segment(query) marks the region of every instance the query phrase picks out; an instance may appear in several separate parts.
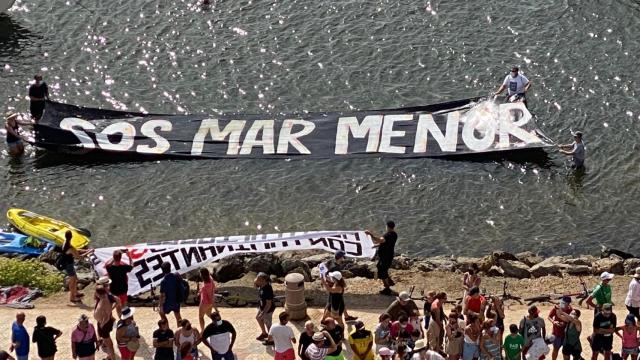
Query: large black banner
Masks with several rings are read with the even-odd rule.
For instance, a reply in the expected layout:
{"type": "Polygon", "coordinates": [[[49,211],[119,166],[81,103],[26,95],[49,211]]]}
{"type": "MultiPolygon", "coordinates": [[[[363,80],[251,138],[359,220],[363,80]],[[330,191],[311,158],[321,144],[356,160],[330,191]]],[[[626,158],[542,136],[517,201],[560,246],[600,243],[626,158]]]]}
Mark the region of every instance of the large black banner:
{"type": "Polygon", "coordinates": [[[48,101],[44,116],[36,127],[35,144],[41,147],[67,152],[84,153],[95,151],[141,155],[153,155],[215,158],[290,158],[294,157],[329,158],[363,155],[403,157],[431,157],[543,148],[550,143],[537,128],[532,117],[522,103],[500,103],[476,98],[425,106],[383,110],[265,115],[155,115],[88,108],[48,101]]]}

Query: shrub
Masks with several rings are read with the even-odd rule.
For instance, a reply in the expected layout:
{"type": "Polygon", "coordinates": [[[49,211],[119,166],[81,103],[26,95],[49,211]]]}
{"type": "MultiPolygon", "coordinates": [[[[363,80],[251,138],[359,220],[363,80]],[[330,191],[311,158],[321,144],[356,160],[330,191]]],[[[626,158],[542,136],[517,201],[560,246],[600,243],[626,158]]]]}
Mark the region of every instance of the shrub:
{"type": "Polygon", "coordinates": [[[8,258],[4,258],[0,257],[0,286],[7,286],[20,285],[33,288],[39,288],[46,294],[61,291],[63,287],[64,276],[58,272],[53,272],[47,268],[44,264],[35,259],[23,260],[8,258]]]}

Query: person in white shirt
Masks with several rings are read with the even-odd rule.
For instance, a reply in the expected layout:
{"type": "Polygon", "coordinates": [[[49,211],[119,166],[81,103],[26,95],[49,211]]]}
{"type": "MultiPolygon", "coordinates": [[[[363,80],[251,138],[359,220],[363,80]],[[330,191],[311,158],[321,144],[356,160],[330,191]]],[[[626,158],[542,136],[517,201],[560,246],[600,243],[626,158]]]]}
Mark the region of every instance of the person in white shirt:
{"type": "Polygon", "coordinates": [[[517,95],[524,103],[527,107],[526,92],[528,91],[532,84],[527,77],[519,73],[519,68],[515,65],[511,70],[510,74],[506,76],[503,82],[495,94],[496,96],[502,93],[506,88],[507,92],[507,96],[506,100],[508,101],[513,95],[517,95]]]}
{"type": "Polygon", "coordinates": [[[625,300],[625,304],[629,312],[635,316],[637,320],[640,320],[640,266],[634,270],[635,272],[633,278],[629,284],[628,294],[625,300]]]}
{"type": "Polygon", "coordinates": [[[574,142],[570,144],[559,145],[559,151],[563,154],[567,155],[572,156],[573,162],[572,167],[576,169],[580,169],[584,168],[585,154],[585,148],[584,144],[582,140],[583,135],[581,131],[577,131],[573,134],[574,138],[574,142]]]}
{"type": "Polygon", "coordinates": [[[275,353],[274,358],[276,360],[295,360],[295,353],[293,347],[296,341],[293,331],[287,324],[289,320],[289,315],[286,311],[279,314],[279,324],[272,325],[268,334],[268,341],[273,341],[275,353]]]}

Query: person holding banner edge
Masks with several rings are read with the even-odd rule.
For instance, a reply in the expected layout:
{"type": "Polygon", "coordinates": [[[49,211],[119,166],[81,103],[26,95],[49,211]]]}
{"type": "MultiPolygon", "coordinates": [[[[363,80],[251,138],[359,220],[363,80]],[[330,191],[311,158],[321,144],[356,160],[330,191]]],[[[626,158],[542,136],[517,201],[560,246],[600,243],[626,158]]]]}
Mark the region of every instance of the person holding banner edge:
{"type": "Polygon", "coordinates": [[[386,225],[386,232],[381,236],[377,236],[369,230],[365,230],[365,233],[370,236],[378,250],[377,251],[378,262],[376,266],[378,271],[378,277],[383,283],[384,288],[379,293],[383,295],[395,295],[391,288],[395,283],[391,278],[389,274],[389,270],[393,261],[396,241],[398,237],[395,231],[395,225],[394,221],[388,221],[386,225]]]}

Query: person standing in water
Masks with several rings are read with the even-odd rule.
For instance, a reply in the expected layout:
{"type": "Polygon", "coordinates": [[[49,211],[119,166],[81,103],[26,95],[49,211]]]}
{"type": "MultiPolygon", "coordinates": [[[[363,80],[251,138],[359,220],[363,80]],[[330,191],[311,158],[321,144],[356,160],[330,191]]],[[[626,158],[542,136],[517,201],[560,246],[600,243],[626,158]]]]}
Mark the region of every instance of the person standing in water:
{"type": "Polygon", "coordinates": [[[39,121],[44,112],[45,106],[45,100],[49,100],[49,93],[47,84],[43,80],[43,76],[37,73],[34,77],[35,82],[29,88],[28,93],[30,100],[30,110],[31,114],[35,121],[39,121]]]}
{"type": "Polygon", "coordinates": [[[578,132],[573,133],[574,138],[574,142],[570,144],[559,145],[559,152],[566,155],[572,156],[573,163],[571,168],[578,169],[584,169],[585,153],[585,149],[584,144],[582,139],[583,135],[581,131],[576,131],[578,132]]]}
{"type": "Polygon", "coordinates": [[[8,151],[11,156],[19,156],[23,154],[24,150],[24,146],[20,132],[20,127],[18,121],[19,114],[10,114],[6,119],[5,123],[6,137],[7,147],[8,145],[8,151]]]}

